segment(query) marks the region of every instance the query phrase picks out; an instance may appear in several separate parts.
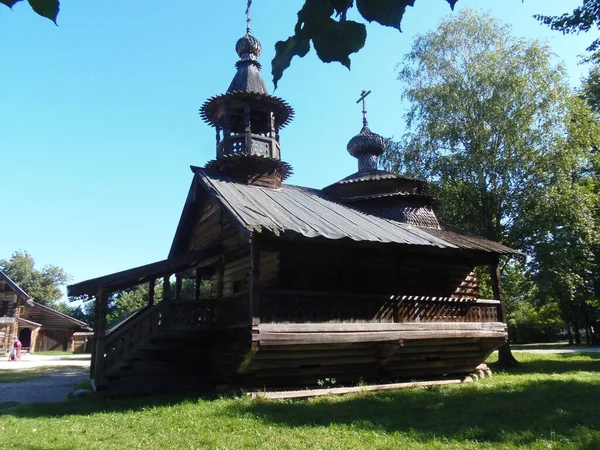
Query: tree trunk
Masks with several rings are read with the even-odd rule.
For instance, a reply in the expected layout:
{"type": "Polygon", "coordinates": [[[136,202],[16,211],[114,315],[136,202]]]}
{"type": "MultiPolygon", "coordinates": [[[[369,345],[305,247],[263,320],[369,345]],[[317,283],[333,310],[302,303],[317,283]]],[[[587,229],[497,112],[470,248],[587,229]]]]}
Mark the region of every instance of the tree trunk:
{"type": "Polygon", "coordinates": [[[591,319],[590,322],[591,341],[591,345],[596,345],[600,343],[600,339],[598,323],[595,319],[591,319]]]}
{"type": "Polygon", "coordinates": [[[586,343],[589,347],[591,344],[591,332],[589,323],[586,319],[585,333],[586,331],[586,343]]]}
{"type": "MultiPolygon", "coordinates": [[[[504,302],[501,297],[502,290],[501,285],[501,274],[498,262],[498,258],[496,258],[494,262],[489,266],[491,279],[492,288],[494,299],[501,301],[501,308],[502,316],[500,320],[507,324],[508,320],[504,302]]],[[[498,349],[498,365],[505,367],[518,367],[519,363],[513,355],[508,341],[498,349]]]]}
{"type": "Polygon", "coordinates": [[[573,330],[575,339],[575,343],[577,346],[581,346],[581,336],[579,326],[580,328],[579,322],[577,318],[577,313],[574,309],[574,306],[573,308],[573,330]]]}
{"type": "Polygon", "coordinates": [[[573,346],[574,345],[573,334],[572,332],[570,323],[566,323],[567,332],[568,340],[568,344],[569,346],[573,346]]]}

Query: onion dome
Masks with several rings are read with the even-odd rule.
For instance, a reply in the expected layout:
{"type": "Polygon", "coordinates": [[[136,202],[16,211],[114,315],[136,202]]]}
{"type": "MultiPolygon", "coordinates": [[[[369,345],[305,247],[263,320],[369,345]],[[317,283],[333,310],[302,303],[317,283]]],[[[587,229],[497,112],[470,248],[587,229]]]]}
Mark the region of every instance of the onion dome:
{"type": "Polygon", "coordinates": [[[243,61],[257,61],[257,60],[261,53],[262,49],[261,43],[248,32],[246,35],[238,40],[235,48],[237,53],[240,58],[240,62],[243,61]]]}
{"type": "Polygon", "coordinates": [[[348,142],[347,149],[350,155],[358,159],[359,171],[370,170],[377,170],[377,159],[385,150],[388,140],[384,138],[380,135],[371,131],[367,125],[365,120],[361,131],[348,142]]]}
{"type": "Polygon", "coordinates": [[[363,90],[357,103],[362,102],[363,126],[359,134],[351,138],[347,145],[347,150],[350,155],[358,159],[358,171],[323,189],[324,193],[337,201],[348,204],[365,213],[412,225],[439,229],[439,224],[433,210],[433,199],[427,192],[427,187],[424,181],[392,173],[378,169],[377,158],[383,154],[388,144],[388,140],[380,135],[371,131],[368,126],[365,98],[372,92],[363,90]]]}
{"type": "Polygon", "coordinates": [[[232,92],[239,91],[250,92],[268,95],[268,91],[260,73],[261,66],[257,59],[261,55],[262,47],[259,41],[248,32],[246,35],[238,40],[235,47],[237,53],[240,59],[236,64],[237,71],[227,91],[232,92]]]}

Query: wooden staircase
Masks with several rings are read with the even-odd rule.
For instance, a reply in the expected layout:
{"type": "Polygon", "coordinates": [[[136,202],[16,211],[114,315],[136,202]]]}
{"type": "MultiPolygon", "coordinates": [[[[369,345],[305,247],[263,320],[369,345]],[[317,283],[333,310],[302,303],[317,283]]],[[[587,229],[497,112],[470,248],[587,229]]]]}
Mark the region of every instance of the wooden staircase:
{"type": "MultiPolygon", "coordinates": [[[[215,371],[223,352],[223,348],[245,334],[248,349],[251,343],[247,304],[242,295],[227,299],[194,301],[164,301],[139,311],[115,329],[107,333],[103,343],[98,344],[104,351],[97,351],[91,367],[93,386],[97,391],[107,395],[122,395],[193,390],[200,391],[223,381],[215,371]]],[[[240,355],[232,364],[239,364],[244,355],[240,355]]]]}

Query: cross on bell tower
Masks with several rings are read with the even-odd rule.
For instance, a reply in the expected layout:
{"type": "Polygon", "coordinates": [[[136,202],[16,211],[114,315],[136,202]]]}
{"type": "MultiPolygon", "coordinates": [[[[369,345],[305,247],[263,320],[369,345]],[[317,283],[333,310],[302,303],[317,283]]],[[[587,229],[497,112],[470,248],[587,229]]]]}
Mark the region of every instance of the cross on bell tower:
{"type": "Polygon", "coordinates": [[[359,172],[365,172],[377,170],[378,164],[378,158],[384,151],[387,145],[387,140],[380,135],[371,131],[368,127],[366,105],[366,97],[372,92],[363,90],[359,98],[356,103],[362,102],[363,126],[360,132],[349,141],[347,147],[348,152],[353,156],[358,159],[358,166],[359,172]]]}
{"type": "Polygon", "coordinates": [[[368,126],[367,118],[366,103],[366,98],[370,93],[371,95],[371,90],[366,91],[362,90],[360,98],[356,101],[357,104],[362,101],[363,124],[363,126],[368,126]]]}

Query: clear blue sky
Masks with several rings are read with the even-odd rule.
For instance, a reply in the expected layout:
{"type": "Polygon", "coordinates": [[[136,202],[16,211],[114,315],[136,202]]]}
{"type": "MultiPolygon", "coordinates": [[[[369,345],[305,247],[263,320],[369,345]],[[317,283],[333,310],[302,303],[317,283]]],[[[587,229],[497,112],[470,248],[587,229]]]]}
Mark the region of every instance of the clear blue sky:
{"type": "MultiPolygon", "coordinates": [[[[208,97],[224,92],[234,74],[235,41],[245,33],[245,0],[197,1],[126,0],[117,2],[63,0],[57,26],[33,13],[25,1],[11,11],[0,4],[0,158],[3,211],[0,223],[0,258],[8,258],[16,250],[28,250],[40,265],[55,264],[64,268],[76,282],[166,258],[192,177],[189,165],[202,165],[215,155],[214,132],[198,116],[198,109],[208,97]]],[[[296,169],[290,183],[320,188],[355,172],[357,162],[345,152],[346,142],[361,129],[361,113],[355,101],[362,89],[372,89],[368,102],[370,128],[384,136],[400,136],[404,131],[400,83],[396,79],[396,66],[410,47],[415,35],[433,29],[442,17],[452,13],[445,0],[421,0],[406,12],[402,33],[373,24],[369,25],[367,44],[361,52],[353,56],[351,72],[338,64],[322,64],[313,53],[293,61],[275,93],[295,107],[296,119],[281,133],[282,157],[296,169]]],[[[576,63],[595,35],[563,36],[532,19],[534,13],[557,14],[572,10],[582,0],[458,0],[457,9],[468,7],[480,9],[513,25],[514,35],[546,40],[567,68],[573,87],[588,70],[576,63]]],[[[253,34],[263,43],[263,76],[271,88],[270,66],[275,42],[291,34],[302,1],[255,0],[253,7],[253,34]]]]}

